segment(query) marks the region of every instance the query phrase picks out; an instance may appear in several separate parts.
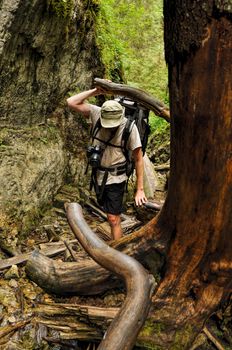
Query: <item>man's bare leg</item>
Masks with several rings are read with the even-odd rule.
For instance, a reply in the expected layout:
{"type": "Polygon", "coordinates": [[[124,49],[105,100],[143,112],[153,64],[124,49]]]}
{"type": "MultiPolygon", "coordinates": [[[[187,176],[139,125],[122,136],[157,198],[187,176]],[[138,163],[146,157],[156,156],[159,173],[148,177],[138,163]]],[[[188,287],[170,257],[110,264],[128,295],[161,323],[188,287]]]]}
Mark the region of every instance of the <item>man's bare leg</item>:
{"type": "Polygon", "coordinates": [[[120,215],[108,214],[107,215],[108,221],[111,228],[111,235],[114,240],[117,240],[121,238],[122,236],[121,220],[120,215]]]}

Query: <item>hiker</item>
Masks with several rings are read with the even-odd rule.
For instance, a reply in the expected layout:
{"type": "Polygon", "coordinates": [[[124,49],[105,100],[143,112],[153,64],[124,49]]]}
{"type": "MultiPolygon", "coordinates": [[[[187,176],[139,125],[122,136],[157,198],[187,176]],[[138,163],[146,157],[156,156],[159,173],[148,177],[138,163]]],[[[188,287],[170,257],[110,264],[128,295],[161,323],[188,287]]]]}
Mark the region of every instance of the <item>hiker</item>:
{"type": "MultiPolygon", "coordinates": [[[[127,177],[126,171],[127,171],[126,157],[121,146],[123,130],[127,121],[124,115],[124,107],[118,102],[114,100],[109,100],[103,103],[102,107],[87,103],[86,100],[91,97],[108,93],[102,89],[97,87],[92,89],[79,93],[67,99],[67,103],[70,108],[80,113],[87,118],[90,117],[92,124],[92,145],[88,147],[87,154],[92,170],[91,182],[94,187],[99,204],[102,206],[107,215],[108,222],[111,228],[111,232],[112,238],[116,240],[122,237],[122,232],[120,215],[122,211],[123,198],[127,177]]],[[[138,207],[142,205],[147,201],[143,187],[143,155],[141,147],[141,142],[137,127],[133,125],[127,144],[128,150],[132,151],[135,166],[137,181],[137,186],[135,196],[135,203],[138,207]]]]}

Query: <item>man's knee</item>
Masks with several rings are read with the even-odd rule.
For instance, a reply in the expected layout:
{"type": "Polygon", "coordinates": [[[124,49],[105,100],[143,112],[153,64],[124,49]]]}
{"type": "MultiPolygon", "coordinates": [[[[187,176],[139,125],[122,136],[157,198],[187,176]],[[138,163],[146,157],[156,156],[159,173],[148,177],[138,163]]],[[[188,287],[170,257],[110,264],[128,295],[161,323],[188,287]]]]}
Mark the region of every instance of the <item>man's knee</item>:
{"type": "Polygon", "coordinates": [[[120,215],[108,214],[107,213],[108,221],[109,223],[111,227],[112,227],[116,226],[120,224],[120,215]]]}

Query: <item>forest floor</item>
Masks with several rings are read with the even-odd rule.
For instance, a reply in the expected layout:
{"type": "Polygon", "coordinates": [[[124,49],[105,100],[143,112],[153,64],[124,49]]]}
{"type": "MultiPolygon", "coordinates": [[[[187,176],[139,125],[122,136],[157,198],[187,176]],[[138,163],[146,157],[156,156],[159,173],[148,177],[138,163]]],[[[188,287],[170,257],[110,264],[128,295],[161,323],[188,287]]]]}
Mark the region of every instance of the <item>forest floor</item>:
{"type": "MultiPolygon", "coordinates": [[[[46,326],[39,322],[36,311],[43,303],[57,304],[77,304],[101,307],[120,307],[125,297],[124,289],[113,290],[96,297],[81,297],[77,296],[65,297],[51,295],[47,293],[33,282],[29,280],[25,272],[25,264],[30,254],[36,249],[42,250],[50,248],[52,258],[67,262],[73,261],[74,255],[78,253],[78,258],[86,258],[86,254],[76,240],[68,224],[64,207],[64,202],[76,202],[85,203],[82,205],[84,218],[93,231],[103,240],[111,242],[110,229],[104,214],[88,191],[83,190],[67,185],[62,188],[55,198],[53,205],[43,216],[37,227],[17,247],[19,254],[11,258],[5,253],[1,252],[0,269],[0,350],[12,350],[49,349],[53,350],[78,349],[94,349],[95,345],[88,342],[81,342],[71,338],[72,327],[64,330],[65,325],[46,326]]],[[[124,236],[129,234],[143,225],[158,212],[142,208],[136,210],[132,203],[127,203],[122,219],[124,236]]]]}
{"type": "MultiPolygon", "coordinates": [[[[14,257],[9,258],[5,253],[0,261],[0,350],[28,350],[32,349],[51,350],[64,350],[68,349],[87,350],[95,350],[98,344],[77,340],[73,331],[72,316],[69,324],[54,314],[53,323],[40,316],[38,311],[43,304],[62,305],[87,305],[105,308],[114,307],[120,307],[125,297],[124,287],[110,291],[98,296],[76,296],[64,297],[49,294],[29,280],[25,272],[25,264],[28,258],[25,254],[30,254],[35,248],[43,250],[49,248],[53,249],[52,258],[62,261],[72,261],[78,251],[78,258],[85,258],[86,254],[78,244],[68,224],[64,207],[64,202],[80,202],[80,197],[83,205],[83,211],[84,217],[88,224],[97,235],[106,241],[110,241],[110,230],[103,213],[89,192],[69,186],[64,186],[55,198],[53,207],[44,214],[35,230],[22,241],[19,246],[21,253],[17,257],[23,259],[16,261],[14,257]]],[[[216,349],[225,350],[232,349],[231,323],[232,316],[232,302],[230,302],[209,319],[207,326],[209,334],[203,332],[192,350],[212,350],[216,349]]],[[[144,208],[135,208],[132,203],[126,203],[125,212],[123,218],[125,235],[129,234],[143,225],[158,213],[158,211],[144,208]]],[[[157,189],[156,201],[162,202],[166,193],[157,189]]]]}

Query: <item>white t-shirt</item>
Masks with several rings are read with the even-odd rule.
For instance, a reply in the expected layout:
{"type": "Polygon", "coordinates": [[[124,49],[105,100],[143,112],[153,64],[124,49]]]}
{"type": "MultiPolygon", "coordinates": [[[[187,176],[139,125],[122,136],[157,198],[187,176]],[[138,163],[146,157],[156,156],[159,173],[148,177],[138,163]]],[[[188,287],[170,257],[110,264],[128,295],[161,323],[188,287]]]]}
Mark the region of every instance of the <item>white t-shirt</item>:
{"type": "MultiPolygon", "coordinates": [[[[93,145],[100,145],[104,150],[101,161],[101,167],[110,167],[115,166],[126,161],[122,148],[109,145],[106,146],[98,140],[94,140],[93,145]]],[[[107,141],[110,139],[110,143],[114,145],[121,146],[121,141],[124,128],[127,121],[127,118],[124,117],[120,125],[117,130],[112,139],[111,140],[112,130],[113,129],[101,128],[95,136],[101,140],[107,141]]],[[[141,147],[141,142],[139,133],[136,125],[134,125],[130,134],[127,144],[127,149],[131,151],[137,148],[141,147]]],[[[101,108],[94,105],[90,105],[90,116],[93,129],[100,116],[101,112],[101,108]]],[[[112,175],[109,171],[108,178],[106,184],[120,183],[126,180],[127,178],[126,174],[118,175],[112,175]]],[[[104,174],[104,171],[99,170],[97,176],[98,184],[101,185],[104,174]]]]}

